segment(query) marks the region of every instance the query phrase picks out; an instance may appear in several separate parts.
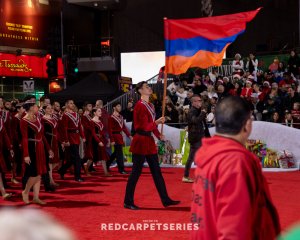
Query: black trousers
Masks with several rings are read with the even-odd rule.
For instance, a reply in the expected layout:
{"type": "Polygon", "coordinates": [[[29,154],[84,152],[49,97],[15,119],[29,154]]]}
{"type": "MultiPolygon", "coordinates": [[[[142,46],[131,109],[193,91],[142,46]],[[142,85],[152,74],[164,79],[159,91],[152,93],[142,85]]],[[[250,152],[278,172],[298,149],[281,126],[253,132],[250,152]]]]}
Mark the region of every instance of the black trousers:
{"type": "Polygon", "coordinates": [[[114,146],[114,151],[111,155],[109,160],[106,162],[107,166],[108,170],[110,166],[115,159],[116,159],[119,173],[124,171],[124,162],[123,149],[123,145],[117,144],[115,145],[114,146]]]}
{"type": "Polygon", "coordinates": [[[81,159],[79,153],[79,145],[77,145],[73,144],[68,147],[66,147],[66,151],[70,152],[68,154],[69,158],[66,163],[61,167],[60,172],[63,174],[65,174],[68,169],[73,165],[74,165],[74,171],[75,179],[77,179],[81,178],[81,159]]]}
{"type": "Polygon", "coordinates": [[[184,177],[189,177],[189,175],[192,163],[193,163],[195,155],[197,151],[201,146],[201,141],[198,142],[190,144],[190,149],[189,156],[188,158],[185,166],[184,177]]]}
{"type": "Polygon", "coordinates": [[[132,158],[133,162],[132,172],[131,173],[128,180],[126,188],[126,191],[124,203],[129,205],[134,204],[134,194],[137,182],[142,172],[143,165],[145,161],[146,160],[149,166],[155,185],[161,199],[162,203],[167,203],[170,199],[167,193],[165,182],[161,172],[161,169],[159,165],[158,157],[155,153],[155,155],[141,155],[133,154],[132,158]]]}

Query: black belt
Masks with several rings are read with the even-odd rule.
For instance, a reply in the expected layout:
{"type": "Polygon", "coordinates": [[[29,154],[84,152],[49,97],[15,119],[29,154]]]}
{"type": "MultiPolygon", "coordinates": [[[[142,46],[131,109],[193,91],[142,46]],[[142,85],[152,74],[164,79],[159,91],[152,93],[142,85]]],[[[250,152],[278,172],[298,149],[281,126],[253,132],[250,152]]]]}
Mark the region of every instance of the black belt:
{"type": "Polygon", "coordinates": [[[121,132],[117,132],[113,131],[112,134],[121,134],[121,132]]]}
{"type": "Polygon", "coordinates": [[[68,133],[79,133],[79,130],[77,129],[68,129],[68,131],[67,129],[68,133]]]}
{"type": "Polygon", "coordinates": [[[55,137],[58,136],[54,134],[49,132],[45,132],[46,135],[49,135],[55,137]]]}
{"type": "Polygon", "coordinates": [[[143,136],[152,136],[152,132],[150,131],[136,130],[136,133],[143,136]]]}

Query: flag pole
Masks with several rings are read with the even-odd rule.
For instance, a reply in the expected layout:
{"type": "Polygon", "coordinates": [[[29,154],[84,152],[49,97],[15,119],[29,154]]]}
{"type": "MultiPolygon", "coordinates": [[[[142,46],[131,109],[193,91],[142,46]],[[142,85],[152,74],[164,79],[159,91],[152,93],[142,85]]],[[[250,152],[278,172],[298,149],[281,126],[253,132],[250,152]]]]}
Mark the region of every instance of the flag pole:
{"type": "MultiPolygon", "coordinates": [[[[165,111],[166,99],[167,81],[167,72],[165,69],[164,76],[164,86],[163,95],[162,110],[162,117],[166,116],[165,115],[165,111]]],[[[162,124],[161,127],[161,134],[163,134],[163,130],[164,124],[162,124]]],[[[165,68],[166,70],[166,67],[165,68]]]]}
{"type": "MultiPolygon", "coordinates": [[[[165,62],[164,77],[164,82],[163,95],[162,110],[162,117],[165,117],[165,112],[166,98],[167,82],[167,66],[166,55],[165,58],[165,62]]],[[[164,122],[161,126],[161,133],[163,136],[163,132],[164,122]]],[[[165,18],[164,16],[164,21],[167,20],[166,16],[165,18]]]]}

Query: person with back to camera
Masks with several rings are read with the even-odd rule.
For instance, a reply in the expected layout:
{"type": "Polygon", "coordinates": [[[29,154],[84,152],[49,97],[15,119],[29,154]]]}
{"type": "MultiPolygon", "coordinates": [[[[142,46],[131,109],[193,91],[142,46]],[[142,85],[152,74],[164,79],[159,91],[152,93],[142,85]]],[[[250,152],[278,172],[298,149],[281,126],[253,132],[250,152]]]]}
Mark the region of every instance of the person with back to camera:
{"type": "Polygon", "coordinates": [[[246,101],[238,97],[230,96],[218,103],[216,109],[216,135],[211,138],[203,139],[201,148],[197,153],[195,159],[197,167],[195,174],[195,182],[193,186],[192,193],[191,220],[196,226],[191,232],[191,239],[196,240],[214,240],[219,239],[242,240],[274,240],[279,234],[281,229],[278,214],[270,196],[268,184],[262,173],[262,168],[259,159],[252,153],[245,148],[246,141],[250,135],[252,128],[251,109],[246,101]]]}

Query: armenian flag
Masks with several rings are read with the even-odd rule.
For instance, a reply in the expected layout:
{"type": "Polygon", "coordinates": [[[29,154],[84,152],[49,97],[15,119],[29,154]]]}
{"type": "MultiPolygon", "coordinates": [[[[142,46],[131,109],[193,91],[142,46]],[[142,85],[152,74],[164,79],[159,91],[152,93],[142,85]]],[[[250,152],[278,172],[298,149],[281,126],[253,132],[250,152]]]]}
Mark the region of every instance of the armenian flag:
{"type": "Polygon", "coordinates": [[[225,52],[228,46],[241,34],[246,30],[246,23],[252,20],[260,10],[260,7],[259,9],[252,11],[220,16],[212,17],[189,19],[178,19],[180,20],[164,19],[165,48],[166,50],[166,72],[172,74],[177,75],[185,72],[192,67],[199,67],[204,69],[213,66],[220,66],[225,52]]]}

